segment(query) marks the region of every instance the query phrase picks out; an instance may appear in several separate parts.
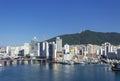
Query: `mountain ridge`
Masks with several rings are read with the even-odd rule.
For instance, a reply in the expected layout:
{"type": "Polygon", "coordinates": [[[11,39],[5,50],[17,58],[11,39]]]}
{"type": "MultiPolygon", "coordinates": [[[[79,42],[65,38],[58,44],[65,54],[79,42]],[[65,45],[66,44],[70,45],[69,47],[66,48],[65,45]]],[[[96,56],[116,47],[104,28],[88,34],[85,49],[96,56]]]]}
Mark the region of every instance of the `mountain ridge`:
{"type": "Polygon", "coordinates": [[[72,45],[85,44],[89,44],[100,45],[106,42],[108,42],[114,45],[119,45],[120,43],[120,33],[114,32],[97,32],[89,30],[86,30],[79,33],[69,34],[60,35],[47,40],[48,42],[55,41],[56,37],[60,37],[63,41],[63,45],[67,43],[68,44],[72,45]]]}

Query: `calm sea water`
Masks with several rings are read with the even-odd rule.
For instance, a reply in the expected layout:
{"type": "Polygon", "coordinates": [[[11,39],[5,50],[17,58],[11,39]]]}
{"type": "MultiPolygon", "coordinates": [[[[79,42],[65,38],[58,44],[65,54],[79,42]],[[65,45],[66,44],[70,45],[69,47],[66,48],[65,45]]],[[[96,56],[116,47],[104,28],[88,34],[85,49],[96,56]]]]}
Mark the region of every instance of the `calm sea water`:
{"type": "Polygon", "coordinates": [[[106,65],[79,65],[81,64],[75,65],[69,65],[53,64],[50,63],[46,64],[35,64],[27,65],[29,64],[23,65],[16,65],[4,67],[0,67],[0,81],[120,81],[120,72],[115,72],[111,71],[110,66],[106,65]]]}

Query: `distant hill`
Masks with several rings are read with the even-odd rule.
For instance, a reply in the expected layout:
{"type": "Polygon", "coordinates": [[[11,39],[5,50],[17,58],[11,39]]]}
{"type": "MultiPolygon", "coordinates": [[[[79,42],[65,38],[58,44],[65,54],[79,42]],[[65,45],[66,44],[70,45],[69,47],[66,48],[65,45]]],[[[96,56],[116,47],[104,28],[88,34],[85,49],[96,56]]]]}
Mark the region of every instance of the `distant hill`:
{"type": "MultiPolygon", "coordinates": [[[[119,45],[120,43],[120,33],[110,32],[105,33],[101,32],[96,32],[88,30],[86,30],[80,33],[70,34],[61,35],[59,36],[63,41],[63,45],[67,43],[68,44],[72,45],[83,44],[93,44],[100,45],[106,42],[109,42],[114,45],[119,45]]],[[[55,41],[55,39],[56,37],[49,39],[48,42],[55,41]]]]}

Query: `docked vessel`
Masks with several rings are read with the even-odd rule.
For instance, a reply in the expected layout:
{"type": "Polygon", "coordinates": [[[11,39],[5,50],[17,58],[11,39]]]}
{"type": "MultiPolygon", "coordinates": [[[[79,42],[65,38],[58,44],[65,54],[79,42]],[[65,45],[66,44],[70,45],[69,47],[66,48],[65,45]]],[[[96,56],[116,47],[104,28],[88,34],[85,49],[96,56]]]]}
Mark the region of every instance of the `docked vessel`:
{"type": "Polygon", "coordinates": [[[120,71],[120,63],[113,63],[112,66],[111,70],[112,69],[114,71],[120,71]]]}

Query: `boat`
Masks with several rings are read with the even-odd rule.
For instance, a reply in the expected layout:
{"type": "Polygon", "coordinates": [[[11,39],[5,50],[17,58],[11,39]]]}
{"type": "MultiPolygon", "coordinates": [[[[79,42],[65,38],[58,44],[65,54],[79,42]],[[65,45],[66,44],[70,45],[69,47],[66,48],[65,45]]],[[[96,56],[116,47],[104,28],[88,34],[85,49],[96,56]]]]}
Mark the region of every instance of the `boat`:
{"type": "Polygon", "coordinates": [[[64,60],[66,61],[60,62],[60,64],[67,65],[73,65],[74,63],[74,61],[64,60]]]}
{"type": "Polygon", "coordinates": [[[69,63],[65,60],[65,61],[60,62],[60,64],[61,64],[65,65],[69,63]]]}
{"type": "Polygon", "coordinates": [[[79,64],[85,64],[85,62],[81,61],[83,62],[79,62],[79,64]]]}
{"type": "Polygon", "coordinates": [[[68,61],[69,66],[70,65],[73,65],[74,63],[74,61],[70,60],[72,61],[68,61]]]}
{"type": "Polygon", "coordinates": [[[111,69],[114,71],[120,71],[120,63],[113,63],[111,69]]]}

